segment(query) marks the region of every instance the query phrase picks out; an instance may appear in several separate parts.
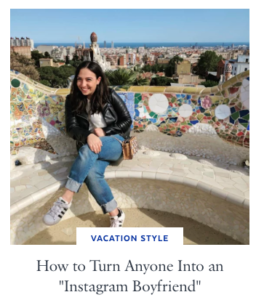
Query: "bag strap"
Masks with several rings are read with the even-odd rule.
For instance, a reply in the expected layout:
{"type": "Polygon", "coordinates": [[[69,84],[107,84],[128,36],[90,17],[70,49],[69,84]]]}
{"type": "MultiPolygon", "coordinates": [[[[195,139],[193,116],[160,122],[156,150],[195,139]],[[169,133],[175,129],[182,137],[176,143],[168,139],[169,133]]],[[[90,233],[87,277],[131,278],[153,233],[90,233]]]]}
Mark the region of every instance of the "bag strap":
{"type": "Polygon", "coordinates": [[[123,145],[123,144],[119,139],[114,136],[112,136],[113,138],[120,142],[121,145],[123,145]]]}

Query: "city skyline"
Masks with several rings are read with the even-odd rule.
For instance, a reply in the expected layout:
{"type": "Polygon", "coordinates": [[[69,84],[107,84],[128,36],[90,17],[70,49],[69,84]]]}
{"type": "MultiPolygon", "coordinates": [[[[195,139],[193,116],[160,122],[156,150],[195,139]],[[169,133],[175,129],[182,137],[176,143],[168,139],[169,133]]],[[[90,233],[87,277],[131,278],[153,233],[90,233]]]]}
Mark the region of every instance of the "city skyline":
{"type": "Polygon", "coordinates": [[[152,43],[180,42],[197,43],[216,42],[226,43],[233,42],[249,42],[249,9],[137,9],[40,9],[11,9],[10,19],[11,27],[10,33],[13,38],[29,37],[36,43],[81,43],[89,41],[89,37],[92,32],[96,32],[98,38],[98,42],[103,43],[104,41],[117,43],[128,42],[139,42],[152,43]],[[83,20],[83,26],[81,26],[81,20],[83,20]]]}

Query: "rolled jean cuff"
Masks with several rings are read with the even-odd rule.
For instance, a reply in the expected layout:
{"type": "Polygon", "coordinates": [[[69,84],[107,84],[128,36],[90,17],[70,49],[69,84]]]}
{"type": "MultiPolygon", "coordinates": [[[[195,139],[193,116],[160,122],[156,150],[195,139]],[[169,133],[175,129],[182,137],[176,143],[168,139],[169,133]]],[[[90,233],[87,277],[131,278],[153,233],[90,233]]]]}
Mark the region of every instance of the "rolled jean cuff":
{"type": "Polygon", "coordinates": [[[108,213],[116,209],[117,207],[117,201],[116,203],[115,199],[112,200],[106,203],[101,205],[102,210],[104,214],[108,213]]]}
{"type": "Polygon", "coordinates": [[[68,178],[68,179],[65,186],[66,188],[73,192],[78,193],[79,189],[80,190],[82,183],[80,183],[76,181],[69,177],[68,178]]]}

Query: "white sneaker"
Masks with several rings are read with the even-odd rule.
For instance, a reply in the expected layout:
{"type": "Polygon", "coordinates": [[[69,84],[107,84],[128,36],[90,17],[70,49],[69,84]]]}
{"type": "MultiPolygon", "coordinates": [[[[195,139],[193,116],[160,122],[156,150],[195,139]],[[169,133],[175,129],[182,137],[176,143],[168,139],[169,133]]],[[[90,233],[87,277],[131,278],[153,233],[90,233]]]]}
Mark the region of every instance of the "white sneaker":
{"type": "Polygon", "coordinates": [[[54,203],[51,209],[44,215],[43,222],[47,225],[49,226],[57,224],[61,219],[69,208],[70,208],[72,201],[69,203],[65,201],[62,197],[59,197],[57,201],[55,202],[54,203]]]}
{"type": "Polygon", "coordinates": [[[121,209],[117,209],[121,212],[121,216],[120,217],[116,216],[110,216],[110,227],[122,227],[125,219],[125,214],[121,209]]]}

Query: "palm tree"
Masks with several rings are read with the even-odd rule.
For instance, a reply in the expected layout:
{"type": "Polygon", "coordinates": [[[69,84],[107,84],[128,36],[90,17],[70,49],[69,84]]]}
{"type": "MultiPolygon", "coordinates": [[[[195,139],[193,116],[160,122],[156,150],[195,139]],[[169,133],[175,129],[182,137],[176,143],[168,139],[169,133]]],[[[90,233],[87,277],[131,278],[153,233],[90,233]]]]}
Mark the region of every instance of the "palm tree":
{"type": "Polygon", "coordinates": [[[134,80],[133,85],[138,86],[145,86],[149,85],[150,81],[150,79],[140,77],[142,76],[140,75],[134,80]]]}
{"type": "Polygon", "coordinates": [[[134,69],[135,72],[143,73],[143,71],[139,64],[135,66],[134,69]]]}
{"type": "Polygon", "coordinates": [[[115,71],[106,71],[105,74],[109,82],[109,85],[132,85],[136,78],[137,77],[137,73],[134,72],[129,70],[123,69],[119,69],[115,71]]]}

